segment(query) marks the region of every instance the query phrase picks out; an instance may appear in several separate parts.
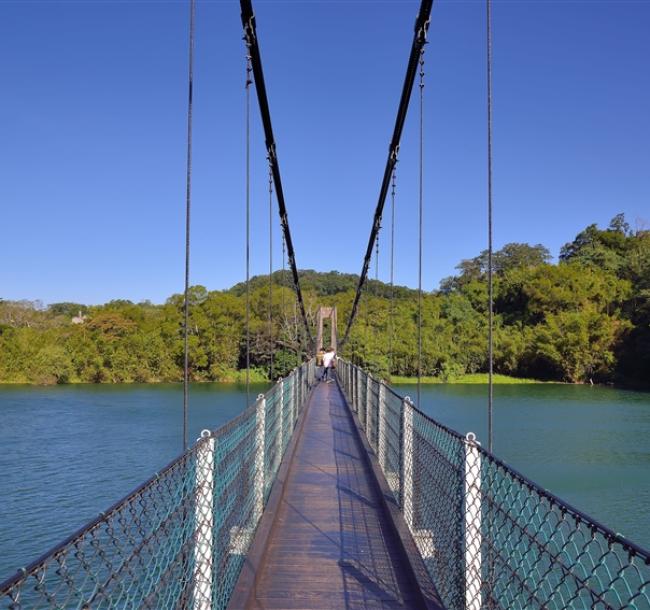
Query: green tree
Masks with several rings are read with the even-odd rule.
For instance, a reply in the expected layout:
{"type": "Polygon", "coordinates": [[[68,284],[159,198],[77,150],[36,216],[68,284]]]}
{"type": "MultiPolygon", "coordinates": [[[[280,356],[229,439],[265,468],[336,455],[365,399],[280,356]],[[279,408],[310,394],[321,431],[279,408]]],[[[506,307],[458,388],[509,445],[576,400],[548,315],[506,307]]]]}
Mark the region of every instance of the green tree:
{"type": "Polygon", "coordinates": [[[622,322],[592,309],[581,311],[564,311],[547,315],[544,323],[537,326],[534,332],[532,347],[533,357],[539,358],[565,380],[573,382],[585,382],[593,379],[604,380],[611,378],[614,363],[616,344],[625,326],[622,322]]]}

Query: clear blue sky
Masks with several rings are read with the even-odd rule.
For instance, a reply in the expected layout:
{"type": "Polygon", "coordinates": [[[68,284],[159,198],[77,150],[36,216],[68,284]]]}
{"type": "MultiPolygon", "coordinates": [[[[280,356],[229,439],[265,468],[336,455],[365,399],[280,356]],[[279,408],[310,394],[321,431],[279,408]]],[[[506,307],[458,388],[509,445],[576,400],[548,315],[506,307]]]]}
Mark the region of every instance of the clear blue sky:
{"type": "MultiPolygon", "coordinates": [[[[0,6],[0,203],[2,207],[0,298],[99,303],[116,297],[159,302],[182,289],[188,3],[178,1],[1,1],[0,6]]],[[[494,173],[495,247],[514,241],[545,244],[554,253],[590,222],[604,224],[621,211],[632,224],[650,217],[650,1],[494,2],[494,173]]],[[[299,267],[359,273],[399,98],[418,3],[405,1],[256,1],[257,24],[287,203],[299,267]]],[[[486,246],[485,2],[435,2],[426,57],[425,289],[431,290],[463,258],[473,257],[486,246]]],[[[244,278],[244,55],[238,2],[197,2],[192,280],[213,289],[228,287],[244,278]]],[[[402,142],[398,181],[396,282],[413,286],[417,281],[417,104],[412,104],[402,142]]],[[[256,101],[254,107],[252,273],[268,270],[268,210],[265,154],[256,101]]],[[[380,277],[388,278],[387,235],[381,234],[380,277]]],[[[275,214],[275,267],[280,265],[279,231],[275,214]]]]}

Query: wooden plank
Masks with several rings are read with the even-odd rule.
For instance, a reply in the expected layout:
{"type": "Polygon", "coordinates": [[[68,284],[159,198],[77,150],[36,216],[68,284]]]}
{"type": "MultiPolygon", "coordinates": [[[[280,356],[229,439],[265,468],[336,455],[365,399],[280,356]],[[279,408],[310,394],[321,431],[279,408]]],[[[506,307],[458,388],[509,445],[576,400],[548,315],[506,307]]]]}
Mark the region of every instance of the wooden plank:
{"type": "Polygon", "coordinates": [[[320,383],[314,391],[304,414],[304,418],[273,518],[273,522],[254,581],[253,590],[244,607],[277,609],[376,608],[418,608],[427,607],[412,571],[408,569],[403,546],[388,515],[347,406],[337,384],[320,383]]]}

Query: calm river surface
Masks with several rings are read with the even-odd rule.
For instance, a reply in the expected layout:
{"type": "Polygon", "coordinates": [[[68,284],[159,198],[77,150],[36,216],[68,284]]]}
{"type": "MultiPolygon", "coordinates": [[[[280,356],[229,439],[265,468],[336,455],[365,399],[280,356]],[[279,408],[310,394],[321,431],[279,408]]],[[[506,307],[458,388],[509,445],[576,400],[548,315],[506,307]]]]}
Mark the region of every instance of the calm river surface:
{"type": "MultiPolygon", "coordinates": [[[[180,453],[182,441],[182,388],[177,385],[144,385],[31,387],[0,386],[0,582],[119,499],[180,453]]],[[[591,387],[556,385],[516,385],[495,387],[495,453],[535,481],[642,546],[650,547],[650,394],[591,387]]],[[[486,443],[486,388],[478,385],[435,385],[422,387],[423,409],[433,417],[462,433],[472,430],[486,443]]],[[[201,429],[217,427],[237,414],[245,405],[245,391],[240,385],[198,384],[191,388],[189,425],[191,441],[197,437],[201,429]]],[[[396,386],[400,393],[415,396],[414,386],[396,386]]],[[[266,387],[255,386],[250,393],[252,397],[266,387]]]]}

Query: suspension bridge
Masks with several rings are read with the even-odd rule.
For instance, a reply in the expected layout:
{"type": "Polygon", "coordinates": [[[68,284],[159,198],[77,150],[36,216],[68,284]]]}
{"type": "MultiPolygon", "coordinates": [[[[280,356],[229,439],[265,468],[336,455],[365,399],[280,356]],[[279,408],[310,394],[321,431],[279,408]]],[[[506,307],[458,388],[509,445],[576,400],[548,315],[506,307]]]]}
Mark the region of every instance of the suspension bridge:
{"type": "MultiPolygon", "coordinates": [[[[185,312],[185,351],[183,453],[158,473],[65,540],[0,585],[0,608],[16,610],[43,608],[69,609],[130,608],[211,610],[233,608],[416,608],[466,610],[497,609],[650,610],[650,553],[545,490],[497,458],[491,451],[491,383],[488,399],[490,423],[487,449],[471,433],[461,435],[424,414],[415,402],[346,359],[338,358],[334,383],[323,382],[313,354],[323,341],[323,317],[332,319],[332,339],[336,340],[336,310],[323,308],[314,342],[305,309],[283,192],[251,0],[240,1],[247,53],[247,105],[254,84],[262,117],[269,162],[270,196],[274,185],[283,234],[303,324],[305,362],[254,400],[235,418],[217,430],[205,430],[190,447],[187,436],[189,381],[187,346],[188,324],[192,74],[194,6],[191,2],[188,134],[185,312]]],[[[420,101],[423,89],[423,54],[432,1],[423,0],[419,10],[400,103],[357,291],[341,342],[344,346],[356,316],[389,190],[393,184],[401,134],[415,80],[420,73],[420,101]]]]}

